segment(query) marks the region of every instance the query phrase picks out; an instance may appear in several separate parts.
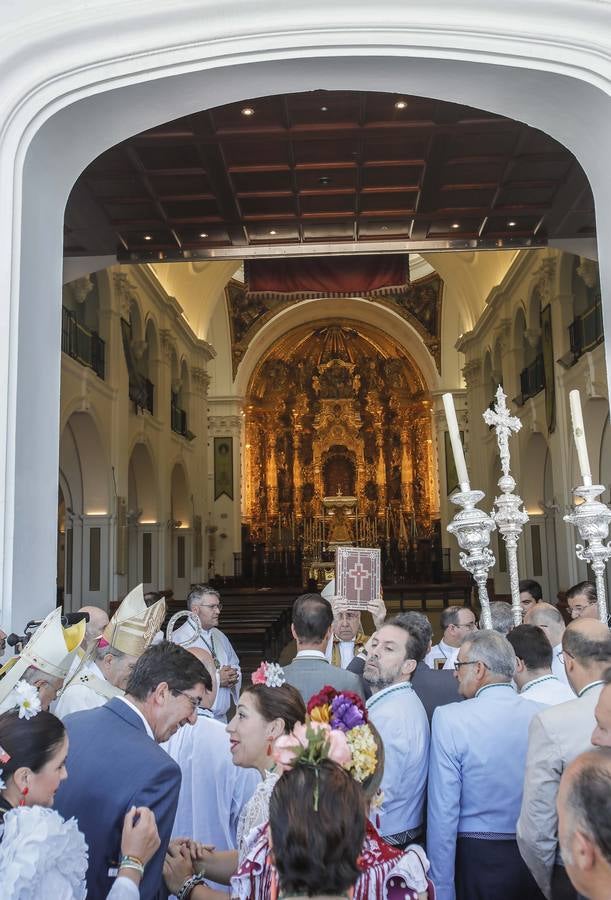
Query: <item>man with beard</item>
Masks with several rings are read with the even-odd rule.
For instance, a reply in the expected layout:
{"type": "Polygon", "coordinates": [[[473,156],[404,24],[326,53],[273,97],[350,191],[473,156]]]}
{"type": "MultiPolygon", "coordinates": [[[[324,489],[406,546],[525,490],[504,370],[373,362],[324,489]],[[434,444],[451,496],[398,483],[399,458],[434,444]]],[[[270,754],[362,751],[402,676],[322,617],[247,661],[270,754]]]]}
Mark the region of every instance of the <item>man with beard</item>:
{"type": "Polygon", "coordinates": [[[422,836],[430,734],[428,719],[423,705],[413,689],[411,679],[419,657],[420,633],[413,623],[399,615],[391,619],[373,635],[363,674],[373,693],[366,703],[370,719],[381,735],[385,755],[384,774],[381,785],[383,801],[379,811],[380,821],[379,832],[389,844],[403,848],[422,836]]]}

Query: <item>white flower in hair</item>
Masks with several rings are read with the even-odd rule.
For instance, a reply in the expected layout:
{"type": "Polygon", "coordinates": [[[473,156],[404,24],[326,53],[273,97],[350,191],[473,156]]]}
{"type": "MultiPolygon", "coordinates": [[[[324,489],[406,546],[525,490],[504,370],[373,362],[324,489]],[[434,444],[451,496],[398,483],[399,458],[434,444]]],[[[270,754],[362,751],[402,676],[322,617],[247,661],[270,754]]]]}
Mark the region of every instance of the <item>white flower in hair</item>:
{"type": "Polygon", "coordinates": [[[258,669],[251,675],[251,680],[253,684],[263,684],[268,687],[279,687],[285,684],[286,681],[283,668],[279,664],[275,663],[262,662],[258,669]]]}
{"type": "Polygon", "coordinates": [[[19,714],[19,718],[24,718],[27,720],[37,715],[41,710],[41,702],[36,687],[22,680],[16,684],[12,692],[14,699],[14,705],[18,706],[19,714]]]}

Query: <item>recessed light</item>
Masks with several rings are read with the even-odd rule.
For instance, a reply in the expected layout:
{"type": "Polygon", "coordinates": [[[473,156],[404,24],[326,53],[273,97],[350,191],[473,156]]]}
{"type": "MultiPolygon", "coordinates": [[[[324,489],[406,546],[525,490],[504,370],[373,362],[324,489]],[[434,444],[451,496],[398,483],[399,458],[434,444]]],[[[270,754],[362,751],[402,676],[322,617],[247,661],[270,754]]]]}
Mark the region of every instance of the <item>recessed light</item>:
{"type": "Polygon", "coordinates": [[[331,178],[328,176],[321,176],[319,179],[319,183],[324,186],[329,185],[331,182],[331,178]]]}
{"type": "Polygon", "coordinates": [[[328,107],[326,106],[321,106],[319,111],[326,112],[328,111],[328,107]]]}
{"type": "Polygon", "coordinates": [[[513,220],[512,220],[507,223],[508,225],[508,227],[515,227],[517,224],[517,222],[513,220]]]}
{"type": "Polygon", "coordinates": [[[458,229],[460,228],[460,224],[458,223],[452,223],[451,227],[453,228],[451,229],[458,229]]]}
{"type": "Polygon", "coordinates": [[[403,110],[403,109],[407,108],[408,104],[405,100],[398,100],[395,104],[395,108],[399,110],[403,110]]]}
{"type": "Polygon", "coordinates": [[[151,241],[152,239],[152,235],[148,234],[145,234],[143,237],[145,241],[151,241]]]}
{"type": "Polygon", "coordinates": [[[385,224],[381,225],[381,230],[383,231],[387,231],[389,230],[389,226],[385,224]]]}
{"type": "Polygon", "coordinates": [[[241,109],[241,114],[248,117],[252,116],[255,112],[254,108],[250,107],[245,107],[241,109]]]}
{"type": "Polygon", "coordinates": [[[269,234],[272,235],[272,236],[277,234],[277,231],[273,229],[269,231],[269,234]]]}
{"type": "Polygon", "coordinates": [[[202,238],[206,238],[208,237],[208,233],[204,232],[200,233],[199,232],[199,237],[202,238]]]}

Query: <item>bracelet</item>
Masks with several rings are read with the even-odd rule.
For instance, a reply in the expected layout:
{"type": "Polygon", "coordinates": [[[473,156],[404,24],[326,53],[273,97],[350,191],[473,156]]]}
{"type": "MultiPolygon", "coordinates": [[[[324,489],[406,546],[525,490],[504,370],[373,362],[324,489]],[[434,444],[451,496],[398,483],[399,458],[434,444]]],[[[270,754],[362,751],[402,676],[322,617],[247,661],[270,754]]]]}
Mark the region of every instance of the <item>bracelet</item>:
{"type": "Polygon", "coordinates": [[[119,866],[119,870],[123,868],[127,869],[131,869],[137,871],[143,878],[144,872],[144,865],[141,860],[136,857],[127,856],[123,856],[120,861],[119,866]]]}
{"type": "Polygon", "coordinates": [[[177,900],[186,900],[195,886],[199,884],[206,884],[203,875],[196,874],[191,876],[185,881],[180,889],[176,894],[177,900]]]}

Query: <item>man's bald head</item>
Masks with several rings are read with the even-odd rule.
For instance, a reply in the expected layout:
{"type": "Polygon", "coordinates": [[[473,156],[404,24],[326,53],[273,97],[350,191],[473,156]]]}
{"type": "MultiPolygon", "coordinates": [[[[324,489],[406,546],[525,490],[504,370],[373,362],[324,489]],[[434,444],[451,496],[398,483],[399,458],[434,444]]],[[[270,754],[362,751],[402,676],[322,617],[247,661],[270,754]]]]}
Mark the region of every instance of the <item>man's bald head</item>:
{"type": "Polygon", "coordinates": [[[565,631],[562,640],[562,646],[567,677],[571,686],[576,694],[589,684],[603,679],[604,673],[611,665],[611,633],[605,624],[595,619],[582,618],[572,621],[565,631]]]}
{"type": "Polygon", "coordinates": [[[568,765],[561,778],[557,799],[559,837],[563,861],[570,879],[577,891],[595,900],[609,896],[608,891],[611,874],[611,749],[607,747],[583,753],[568,765]]]}
{"type": "Polygon", "coordinates": [[[559,610],[551,604],[544,602],[539,602],[528,609],[524,616],[524,623],[539,627],[543,630],[553,648],[560,644],[566,627],[563,617],[559,610]]]}
{"type": "Polygon", "coordinates": [[[196,657],[207,669],[210,675],[212,683],[212,690],[207,693],[202,704],[202,708],[210,709],[214,702],[217,692],[217,680],[216,669],[213,658],[210,652],[203,648],[197,647],[186,647],[187,651],[196,657]]]}
{"type": "Polygon", "coordinates": [[[94,606],[83,606],[77,612],[89,614],[89,620],[86,624],[85,637],[83,643],[83,649],[87,650],[91,647],[93,642],[98,639],[109,622],[109,617],[105,610],[94,606]]]}

